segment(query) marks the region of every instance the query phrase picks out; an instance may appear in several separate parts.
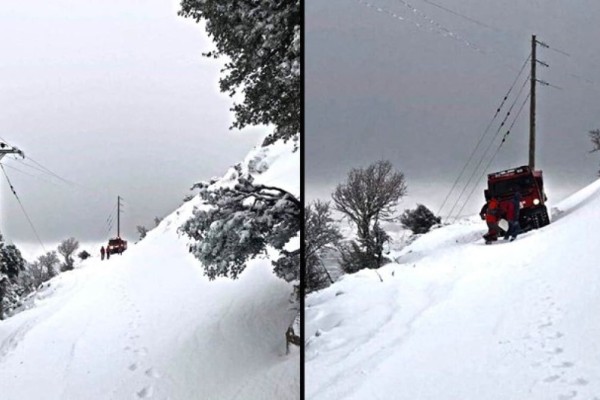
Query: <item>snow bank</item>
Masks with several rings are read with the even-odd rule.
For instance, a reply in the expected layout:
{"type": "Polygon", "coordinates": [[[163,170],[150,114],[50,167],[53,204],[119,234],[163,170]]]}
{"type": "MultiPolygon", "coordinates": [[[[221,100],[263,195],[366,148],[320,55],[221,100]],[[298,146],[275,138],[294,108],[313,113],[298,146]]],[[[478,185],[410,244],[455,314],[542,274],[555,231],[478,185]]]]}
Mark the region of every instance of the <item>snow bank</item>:
{"type": "MultiPolygon", "coordinates": [[[[299,399],[299,355],[296,348],[291,355],[286,355],[284,333],[294,314],[290,302],[291,286],[273,275],[270,259],[253,260],[238,280],[217,279],[211,283],[204,277],[199,263],[188,251],[186,238],[179,236],[177,229],[192,214],[194,206],[202,205],[196,197],[167,217],[139,243],[120,256],[112,256],[109,261],[87,260],[81,268],[56,277],[30,301],[34,307],[0,323],[0,396],[2,400],[54,399],[58,400],[151,398],[176,400],[209,399],[299,399]]],[[[284,184],[299,191],[299,164],[290,144],[254,149],[243,164],[250,169],[249,160],[262,159],[262,170],[253,170],[260,179],[270,179],[272,185],[284,184]]],[[[228,184],[226,174],[222,184],[228,184]]]]}
{"type": "Polygon", "coordinates": [[[462,400],[527,399],[600,399],[600,341],[600,315],[595,311],[600,303],[600,245],[600,233],[592,223],[600,219],[600,180],[557,205],[555,209],[561,211],[550,226],[521,235],[515,242],[501,242],[487,247],[481,238],[486,229],[476,217],[434,230],[395,254],[397,263],[347,276],[329,288],[308,296],[306,315],[307,359],[306,372],[307,397],[312,400],[345,399],[458,399],[462,400]]]}

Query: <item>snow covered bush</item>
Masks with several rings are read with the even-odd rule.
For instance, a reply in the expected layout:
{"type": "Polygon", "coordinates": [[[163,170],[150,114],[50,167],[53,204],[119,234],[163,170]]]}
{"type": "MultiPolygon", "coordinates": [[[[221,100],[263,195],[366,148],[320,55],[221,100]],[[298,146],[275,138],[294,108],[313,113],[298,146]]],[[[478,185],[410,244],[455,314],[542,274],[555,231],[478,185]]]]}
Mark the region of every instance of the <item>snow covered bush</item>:
{"type": "Polygon", "coordinates": [[[276,275],[290,282],[299,280],[300,264],[300,250],[290,251],[284,248],[290,240],[299,234],[301,205],[299,200],[291,194],[281,189],[253,183],[253,177],[249,175],[239,177],[233,188],[226,187],[212,188],[207,182],[195,185],[200,191],[200,196],[210,208],[206,209],[196,209],[193,216],[181,227],[182,231],[195,241],[190,248],[191,252],[202,262],[206,275],[211,279],[221,276],[235,279],[246,268],[246,262],[262,253],[266,253],[268,246],[280,251],[280,257],[273,262],[276,275]]]}
{"type": "Polygon", "coordinates": [[[429,210],[425,205],[418,204],[415,210],[405,210],[403,214],[400,217],[400,221],[403,227],[411,230],[415,234],[421,234],[429,232],[432,226],[436,225],[441,223],[441,218],[435,216],[433,212],[429,210]]]}
{"type": "Polygon", "coordinates": [[[373,227],[372,231],[366,240],[361,238],[356,241],[352,241],[340,246],[340,266],[345,273],[353,273],[366,268],[375,269],[380,267],[391,260],[383,256],[384,245],[390,241],[390,236],[376,223],[373,227]]]}
{"type": "Polygon", "coordinates": [[[65,239],[58,247],[58,251],[65,259],[65,263],[61,269],[63,271],[72,270],[74,261],[72,255],[79,247],[79,243],[76,239],[71,237],[72,238],[65,239]]]}
{"type": "Polygon", "coordinates": [[[304,242],[306,266],[305,273],[305,293],[309,293],[329,286],[333,281],[329,273],[322,262],[324,252],[337,248],[341,239],[343,238],[331,215],[330,203],[318,200],[305,207],[305,229],[304,242]]]}
{"type": "Polygon", "coordinates": [[[206,20],[206,30],[216,46],[216,50],[203,54],[215,58],[225,56],[228,60],[223,70],[227,74],[220,79],[220,90],[232,96],[240,89],[244,95],[244,102],[235,104],[232,109],[236,118],[232,126],[239,129],[249,125],[275,125],[275,131],[265,139],[264,145],[280,140],[297,139],[300,129],[301,96],[300,57],[301,50],[300,45],[301,13],[300,0],[279,1],[273,0],[182,0],[179,15],[198,21],[206,20]]]}

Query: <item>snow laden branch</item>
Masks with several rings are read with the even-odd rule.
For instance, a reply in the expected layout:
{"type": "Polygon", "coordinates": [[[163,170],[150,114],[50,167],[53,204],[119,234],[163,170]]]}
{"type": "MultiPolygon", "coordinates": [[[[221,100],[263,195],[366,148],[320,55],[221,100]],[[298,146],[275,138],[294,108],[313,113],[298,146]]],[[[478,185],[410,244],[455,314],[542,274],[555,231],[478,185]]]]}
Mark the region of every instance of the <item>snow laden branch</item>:
{"type": "Polygon", "coordinates": [[[198,22],[202,20],[206,21],[206,30],[216,46],[216,50],[203,54],[208,57],[217,58],[225,56],[228,60],[222,71],[226,75],[220,79],[220,90],[233,96],[240,90],[243,94],[243,102],[234,104],[232,110],[235,114],[234,128],[242,128],[249,125],[273,124],[276,130],[267,137],[264,144],[268,145],[279,139],[297,139],[300,129],[300,86],[300,45],[301,13],[299,0],[262,0],[182,0],[179,15],[193,19],[198,22]]]}
{"type": "Polygon", "coordinates": [[[195,209],[193,217],[182,226],[181,230],[196,242],[191,245],[191,252],[202,262],[207,276],[211,279],[222,276],[236,279],[245,268],[247,262],[260,254],[266,254],[267,248],[272,247],[280,252],[280,257],[273,262],[275,275],[289,282],[298,281],[300,268],[300,249],[290,250],[285,248],[289,241],[299,234],[300,228],[301,203],[295,196],[282,189],[254,183],[251,175],[239,177],[237,183],[232,187],[213,188],[210,183],[195,184],[194,188],[200,189],[200,196],[210,207],[206,209],[195,209]]]}

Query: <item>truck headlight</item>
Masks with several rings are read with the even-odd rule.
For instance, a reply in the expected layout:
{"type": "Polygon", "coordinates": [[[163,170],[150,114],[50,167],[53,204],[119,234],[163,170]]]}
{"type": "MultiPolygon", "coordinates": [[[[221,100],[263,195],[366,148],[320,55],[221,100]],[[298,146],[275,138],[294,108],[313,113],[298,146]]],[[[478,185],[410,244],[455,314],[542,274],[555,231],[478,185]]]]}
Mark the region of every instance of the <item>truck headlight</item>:
{"type": "Polygon", "coordinates": [[[540,204],[540,200],[536,198],[533,200],[533,204],[535,205],[539,205],[540,204]]]}

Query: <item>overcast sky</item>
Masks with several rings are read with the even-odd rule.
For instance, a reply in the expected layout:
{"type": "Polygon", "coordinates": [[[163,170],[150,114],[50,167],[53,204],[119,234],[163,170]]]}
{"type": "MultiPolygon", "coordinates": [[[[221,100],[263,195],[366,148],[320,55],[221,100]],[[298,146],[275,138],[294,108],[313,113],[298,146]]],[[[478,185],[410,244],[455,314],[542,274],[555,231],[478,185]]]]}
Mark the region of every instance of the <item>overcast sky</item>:
{"type": "MultiPolygon", "coordinates": [[[[164,216],[178,207],[194,182],[223,174],[228,167],[238,162],[260,139],[263,129],[255,128],[243,131],[230,131],[232,101],[218,91],[220,62],[203,58],[200,53],[214,48],[202,27],[177,15],[178,3],[170,0],[29,0],[3,0],[0,10],[0,137],[23,150],[27,156],[73,183],[66,183],[40,171],[38,165],[26,157],[27,165],[7,157],[2,161],[12,182],[43,242],[52,243],[70,236],[86,241],[101,241],[116,234],[116,224],[109,233],[106,221],[120,194],[123,198],[122,236],[131,241],[137,240],[136,225],[153,226],[153,217],[164,216]]],[[[0,186],[0,230],[7,239],[16,243],[37,242],[34,235],[2,175],[0,186]]]]}
{"type": "MultiPolygon", "coordinates": [[[[538,58],[548,63],[550,68],[538,67],[538,77],[564,90],[537,86],[537,167],[543,169],[550,203],[555,202],[596,179],[600,161],[600,154],[588,154],[591,147],[587,131],[600,127],[600,24],[596,23],[600,12],[600,2],[593,0],[569,1],[551,0],[310,0],[306,3],[306,177],[307,199],[328,198],[337,183],[343,181],[350,168],[364,166],[379,159],[388,159],[406,175],[409,195],[401,204],[400,209],[413,207],[417,201],[437,211],[530,52],[532,34],[555,49],[571,55],[538,47],[538,58]],[[445,37],[439,32],[452,33],[453,37],[445,37]]],[[[507,140],[487,172],[528,164],[529,109],[527,104],[507,140]]],[[[485,179],[481,179],[464,213],[477,213],[482,204],[485,179]]],[[[474,168],[507,110],[506,106],[470,165],[474,168]]],[[[482,165],[486,165],[497,144],[497,140],[482,165]]],[[[513,92],[517,92],[525,78],[524,74],[513,92]]],[[[448,204],[453,204],[460,191],[456,191],[448,204]]],[[[522,102],[522,96],[515,107],[512,118],[522,102]]],[[[472,174],[467,170],[463,183],[472,174]]]]}

